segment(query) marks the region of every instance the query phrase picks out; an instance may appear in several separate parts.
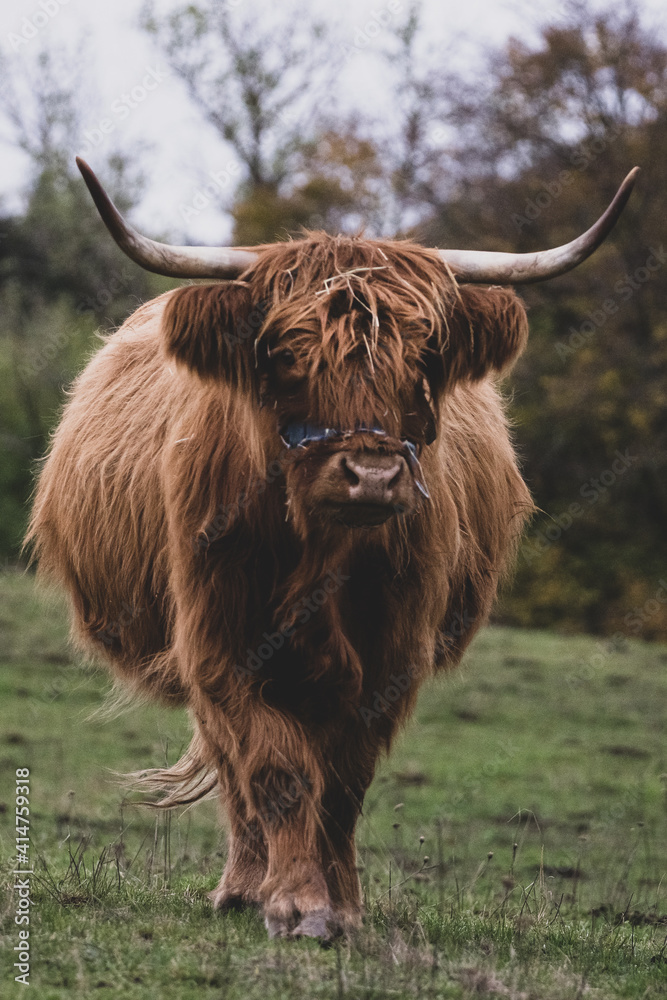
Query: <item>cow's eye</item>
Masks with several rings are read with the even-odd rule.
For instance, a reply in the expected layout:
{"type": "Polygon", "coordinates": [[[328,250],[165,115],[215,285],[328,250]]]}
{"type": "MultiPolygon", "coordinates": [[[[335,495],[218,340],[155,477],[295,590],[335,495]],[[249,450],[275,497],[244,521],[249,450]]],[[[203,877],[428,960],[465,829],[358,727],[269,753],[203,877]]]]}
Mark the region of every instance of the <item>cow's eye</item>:
{"type": "Polygon", "coordinates": [[[292,350],[288,349],[283,349],[275,353],[274,358],[282,365],[287,368],[293,367],[296,363],[296,357],[292,350]]]}
{"type": "Polygon", "coordinates": [[[278,392],[292,394],[298,390],[305,380],[307,375],[307,363],[305,358],[301,357],[290,348],[277,346],[269,352],[269,369],[267,373],[270,381],[278,392]]]}

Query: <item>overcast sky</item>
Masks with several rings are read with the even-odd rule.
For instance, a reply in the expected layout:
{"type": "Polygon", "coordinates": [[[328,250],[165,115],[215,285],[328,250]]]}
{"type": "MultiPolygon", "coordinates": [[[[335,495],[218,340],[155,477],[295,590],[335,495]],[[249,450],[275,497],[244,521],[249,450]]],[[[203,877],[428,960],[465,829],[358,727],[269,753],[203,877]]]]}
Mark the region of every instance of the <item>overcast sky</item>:
{"type": "MultiPolygon", "coordinates": [[[[190,106],[181,84],[169,73],[151,38],[138,27],[141,0],[111,0],[105,3],[80,0],[4,0],[0,14],[0,48],[29,61],[41,47],[65,44],[73,47],[79,39],[86,37],[84,70],[86,115],[82,138],[72,153],[83,152],[93,168],[101,164],[113,147],[131,150],[142,140],[153,147],[143,158],[145,166],[153,165],[151,183],[133,218],[148,234],[166,231],[210,243],[221,242],[229,236],[229,221],[212,206],[184,224],[183,207],[191,204],[206,171],[225,171],[231,160],[230,152],[190,106]],[[117,111],[120,95],[131,91],[143,98],[123,117],[117,111]],[[111,132],[100,136],[99,124],[105,118],[112,123],[111,132]]],[[[502,43],[510,34],[528,41],[534,38],[535,3],[525,0],[424,0],[423,7],[431,45],[443,48],[443,70],[454,60],[475,61],[484,46],[502,43]]],[[[392,113],[371,53],[382,44],[382,31],[371,25],[406,14],[409,0],[312,0],[308,7],[335,26],[338,46],[346,44],[359,53],[347,62],[340,84],[341,99],[354,103],[362,93],[365,110],[374,116],[392,113]]],[[[5,146],[1,159],[0,192],[6,205],[14,205],[21,189],[24,160],[5,146]]],[[[667,17],[665,0],[642,0],[648,17],[660,32],[666,29],[667,17]]],[[[276,11],[275,0],[219,0],[245,10],[276,11]]],[[[561,18],[564,4],[550,0],[539,4],[540,17],[561,18]]],[[[183,4],[159,0],[158,13],[183,4]]]]}

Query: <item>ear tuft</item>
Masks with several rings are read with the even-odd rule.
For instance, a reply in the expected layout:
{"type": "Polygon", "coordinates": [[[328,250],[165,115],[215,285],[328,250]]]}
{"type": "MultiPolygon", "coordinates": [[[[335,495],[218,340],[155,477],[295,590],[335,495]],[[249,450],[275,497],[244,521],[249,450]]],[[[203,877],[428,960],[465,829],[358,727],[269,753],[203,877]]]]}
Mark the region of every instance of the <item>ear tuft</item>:
{"type": "Polygon", "coordinates": [[[470,285],[461,285],[459,303],[449,320],[448,330],[443,330],[443,342],[431,345],[434,349],[428,363],[430,379],[440,380],[440,388],[464,380],[480,380],[492,370],[501,371],[507,367],[518,357],[525,347],[528,335],[528,323],[524,305],[512,289],[497,286],[486,288],[470,285]]]}
{"type": "Polygon", "coordinates": [[[254,345],[264,320],[263,310],[253,304],[250,286],[242,281],[208,285],[197,285],[177,289],[168,300],[162,320],[162,329],[166,353],[202,378],[219,378],[247,387],[252,383],[254,368],[254,345]]]}

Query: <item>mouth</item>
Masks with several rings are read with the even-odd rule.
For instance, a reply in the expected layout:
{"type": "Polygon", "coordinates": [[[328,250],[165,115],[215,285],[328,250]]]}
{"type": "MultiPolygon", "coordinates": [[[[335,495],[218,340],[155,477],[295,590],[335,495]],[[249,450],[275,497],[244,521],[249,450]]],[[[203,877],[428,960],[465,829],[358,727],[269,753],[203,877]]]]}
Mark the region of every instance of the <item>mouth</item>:
{"type": "Polygon", "coordinates": [[[348,527],[379,527],[396,515],[404,513],[405,509],[400,505],[394,505],[354,502],[356,503],[347,503],[327,505],[332,519],[348,527]]]}

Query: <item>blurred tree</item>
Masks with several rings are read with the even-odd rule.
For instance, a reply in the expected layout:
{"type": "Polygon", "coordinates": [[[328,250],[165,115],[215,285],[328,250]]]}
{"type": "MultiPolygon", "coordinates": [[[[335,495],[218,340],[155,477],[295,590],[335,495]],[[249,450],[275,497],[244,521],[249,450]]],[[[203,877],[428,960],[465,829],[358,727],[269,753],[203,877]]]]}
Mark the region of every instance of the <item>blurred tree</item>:
{"type": "MultiPolygon", "coordinates": [[[[665,525],[667,521],[667,381],[667,258],[664,247],[664,222],[667,217],[667,46],[657,35],[643,26],[636,3],[620,3],[596,14],[587,3],[571,2],[557,26],[546,23],[536,47],[514,40],[492,59],[486,83],[458,90],[457,188],[420,231],[420,238],[436,245],[526,251],[558,245],[586,229],[606,205],[631,165],[643,166],[639,185],[613,235],[589,262],[568,275],[521,291],[531,311],[532,340],[513,377],[514,407],[527,473],[538,504],[551,518],[538,517],[507,607],[513,616],[546,625],[558,621],[597,630],[621,627],[637,600],[652,600],[667,564],[665,525]],[[575,502],[581,509],[566,528],[568,507],[575,502]],[[621,473],[618,453],[631,457],[621,473]]],[[[667,632],[667,612],[659,612],[646,627],[667,632]]]]}
{"type": "Polygon", "coordinates": [[[294,171],[288,187],[283,193],[269,186],[260,187],[243,186],[232,211],[235,224],[234,231],[237,242],[246,245],[255,245],[286,234],[297,234],[302,228],[321,229],[334,233],[364,231],[372,233],[381,229],[385,217],[384,172],[376,144],[361,135],[353,122],[346,129],[326,130],[300,145],[293,158],[294,171]]]}
{"type": "MultiPolygon", "coordinates": [[[[0,370],[4,389],[0,402],[0,554],[16,555],[24,532],[34,461],[44,453],[50,431],[62,402],[62,391],[80,369],[84,357],[95,345],[97,327],[114,328],[140,302],[166,285],[130,263],[110,240],[74,165],[71,152],[80,133],[80,83],[72,72],[72,60],[66,53],[40,52],[34,63],[3,61],[1,78],[5,133],[3,138],[25,153],[26,173],[22,210],[0,216],[0,370]]],[[[112,154],[106,164],[116,201],[126,211],[140,188],[131,161],[112,154]]]]}
{"type": "MultiPolygon", "coordinates": [[[[141,20],[144,28],[154,36],[174,72],[183,82],[192,101],[222,140],[232,148],[244,171],[234,206],[235,244],[263,243],[304,226],[328,225],[329,213],[337,221],[350,203],[348,193],[335,177],[318,177],[315,182],[295,180],[298,170],[317,161],[317,137],[330,146],[332,137],[323,121],[322,104],[331,99],[331,85],[337,67],[322,24],[313,20],[308,10],[301,6],[281,8],[279,17],[265,11],[244,14],[242,10],[210,0],[186,6],[160,18],[154,3],[150,0],[144,7],[141,20]]],[[[351,134],[352,149],[343,156],[354,156],[362,168],[368,155],[351,134]]]]}
{"type": "Polygon", "coordinates": [[[388,34],[382,54],[389,70],[392,99],[392,116],[380,145],[382,161],[386,178],[384,233],[391,236],[405,233],[431,215],[434,208],[447,199],[452,160],[451,147],[441,141],[443,136],[454,137],[447,127],[452,113],[452,95],[459,88],[459,81],[451,71],[446,70],[448,52],[446,46],[440,45],[436,50],[427,43],[420,0],[411,0],[403,20],[396,23],[388,34]]]}

